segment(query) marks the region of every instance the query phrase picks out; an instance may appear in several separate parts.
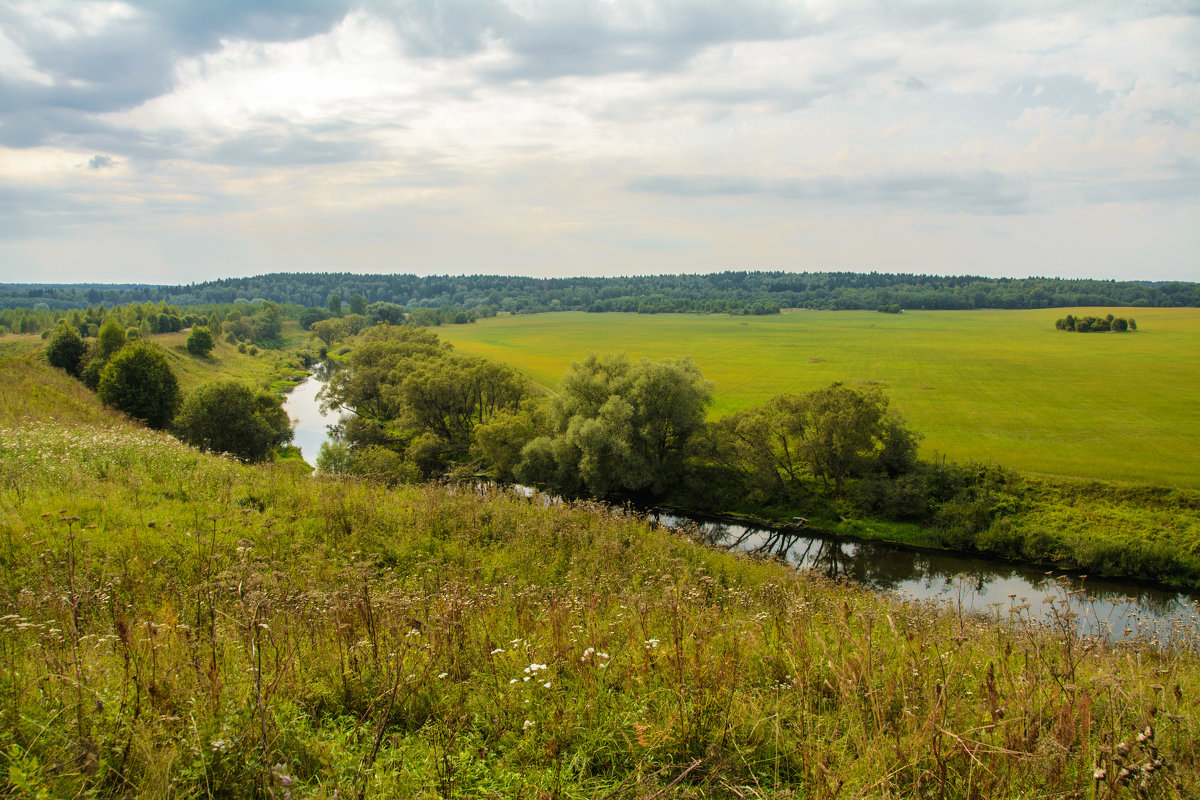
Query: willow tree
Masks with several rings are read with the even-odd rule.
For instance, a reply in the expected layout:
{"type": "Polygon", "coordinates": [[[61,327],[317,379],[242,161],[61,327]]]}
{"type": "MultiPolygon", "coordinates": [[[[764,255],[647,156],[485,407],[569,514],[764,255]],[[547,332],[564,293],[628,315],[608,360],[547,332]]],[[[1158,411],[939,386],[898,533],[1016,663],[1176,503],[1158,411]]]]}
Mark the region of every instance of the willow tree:
{"type": "Polygon", "coordinates": [[[622,493],[647,493],[660,497],[683,477],[692,445],[703,431],[706,409],[711,402],[712,388],[689,358],[652,362],[644,358],[632,363],[625,354],[593,355],[573,365],[561,383],[559,396],[552,402],[550,432],[531,441],[524,449],[516,473],[521,478],[571,495],[586,494],[601,497],[622,493]]]}

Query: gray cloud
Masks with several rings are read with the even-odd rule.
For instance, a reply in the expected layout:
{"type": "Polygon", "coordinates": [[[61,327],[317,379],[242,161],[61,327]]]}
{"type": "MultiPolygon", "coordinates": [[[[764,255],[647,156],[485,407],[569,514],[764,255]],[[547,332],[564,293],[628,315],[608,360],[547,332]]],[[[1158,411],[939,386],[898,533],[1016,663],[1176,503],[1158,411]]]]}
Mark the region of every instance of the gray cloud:
{"type": "Polygon", "coordinates": [[[13,9],[0,9],[0,30],[21,48],[37,70],[50,77],[51,85],[8,77],[0,78],[0,143],[15,147],[35,146],[91,127],[89,115],[131,108],[174,89],[174,64],[181,58],[217,50],[222,40],[242,38],[258,41],[293,41],[327,31],[344,17],[350,6],[340,0],[302,0],[286,3],[275,0],[208,0],[204,2],[164,3],[153,0],[135,0],[130,3],[140,14],[113,21],[95,35],[62,39],[42,18],[21,16],[13,9]]]}
{"type": "Polygon", "coordinates": [[[111,157],[106,155],[96,154],[87,163],[88,169],[96,170],[114,167],[117,162],[111,157]]]}
{"type": "Polygon", "coordinates": [[[370,148],[362,142],[346,139],[331,139],[309,135],[301,132],[275,133],[256,132],[226,140],[209,149],[200,156],[201,160],[236,166],[258,166],[269,167],[315,165],[354,162],[369,157],[370,148]]]}
{"type": "Polygon", "coordinates": [[[547,80],[568,76],[590,76],[626,72],[658,73],[678,70],[700,51],[715,44],[793,38],[815,29],[793,5],[782,0],[755,0],[735,4],[714,0],[659,0],[652,2],[611,4],[595,2],[548,3],[520,14],[501,0],[465,0],[455,3],[433,3],[422,0],[403,0],[399,3],[370,5],[392,22],[410,53],[420,56],[455,57],[478,52],[491,40],[503,42],[512,53],[509,62],[489,67],[483,77],[492,82],[547,80]]]}
{"type": "Polygon", "coordinates": [[[996,172],[971,173],[897,172],[862,177],[820,176],[809,178],[764,179],[733,175],[651,175],[632,180],[625,185],[631,191],[687,197],[712,197],[746,195],[765,195],[800,201],[832,202],[855,205],[891,205],[899,208],[916,207],[944,212],[963,212],[979,214],[1008,214],[1029,211],[1029,190],[1023,181],[996,172]]]}

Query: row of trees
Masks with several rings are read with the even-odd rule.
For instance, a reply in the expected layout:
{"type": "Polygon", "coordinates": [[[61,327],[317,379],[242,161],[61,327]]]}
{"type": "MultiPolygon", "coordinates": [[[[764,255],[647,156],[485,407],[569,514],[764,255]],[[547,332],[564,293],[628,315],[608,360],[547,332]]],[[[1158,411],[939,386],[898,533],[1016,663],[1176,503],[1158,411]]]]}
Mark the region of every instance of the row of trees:
{"type": "Polygon", "coordinates": [[[98,287],[93,285],[57,286],[0,284],[0,308],[74,309],[96,304],[166,302],[181,306],[228,305],[259,298],[282,304],[327,308],[336,305],[335,317],[347,313],[367,314],[366,307],[375,302],[398,303],[413,312],[424,308],[439,317],[490,308],[515,314],[564,310],[641,312],[771,313],[786,307],[871,310],[894,304],[910,309],[1031,308],[1090,306],[1200,306],[1200,284],[1189,282],[1074,280],[1034,277],[1020,279],[906,274],[834,272],[728,272],[714,274],[552,279],[508,276],[441,276],[278,273],[177,286],[98,287]]]}
{"type": "Polygon", "coordinates": [[[1133,332],[1137,330],[1137,323],[1133,318],[1117,317],[1110,313],[1106,317],[1086,316],[1079,317],[1069,314],[1065,317],[1057,320],[1055,324],[1056,329],[1064,331],[1081,332],[1133,332]]]}
{"type": "MultiPolygon", "coordinates": [[[[535,485],[568,497],[590,497],[651,503],[671,502],[709,508],[804,504],[813,495],[853,503],[850,483],[892,482],[918,472],[917,435],[907,427],[878,389],[836,384],[804,394],[787,394],[712,422],[706,420],[713,389],[689,359],[633,360],[622,354],[593,355],[571,367],[553,396],[535,392],[526,380],[507,367],[456,353],[428,330],[382,325],[365,330],[326,389],[326,405],[345,412],[335,441],[324,446],[318,465],[324,471],[365,475],[392,482],[460,474],[535,485]]],[[[909,480],[906,501],[885,494],[876,486],[863,496],[874,510],[909,519],[926,512],[931,489],[922,480],[909,480]]]]}

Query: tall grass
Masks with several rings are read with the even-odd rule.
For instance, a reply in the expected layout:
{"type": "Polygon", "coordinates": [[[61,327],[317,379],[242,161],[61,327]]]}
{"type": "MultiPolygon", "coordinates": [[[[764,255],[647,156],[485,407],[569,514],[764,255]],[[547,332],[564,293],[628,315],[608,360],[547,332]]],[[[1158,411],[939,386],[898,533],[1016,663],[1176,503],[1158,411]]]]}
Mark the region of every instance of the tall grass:
{"type": "Polygon", "coordinates": [[[248,467],[197,453],[166,437],[118,423],[37,424],[5,419],[0,443],[0,793],[21,797],[740,797],[1189,797],[1200,779],[1200,672],[1195,625],[1160,648],[1142,642],[1116,648],[1073,635],[1074,596],[1063,593],[1054,626],[1034,624],[1020,597],[985,620],[930,605],[892,601],[763,561],[725,554],[589,504],[550,507],[505,493],[439,485],[392,490],[361,483],[315,480],[280,466],[248,467]]]}

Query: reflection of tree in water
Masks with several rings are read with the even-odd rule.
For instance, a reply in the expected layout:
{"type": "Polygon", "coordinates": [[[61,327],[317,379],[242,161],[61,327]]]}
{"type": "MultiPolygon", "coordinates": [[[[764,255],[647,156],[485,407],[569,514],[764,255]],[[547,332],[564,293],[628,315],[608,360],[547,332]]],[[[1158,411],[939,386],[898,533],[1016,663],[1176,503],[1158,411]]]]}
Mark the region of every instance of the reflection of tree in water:
{"type": "Polygon", "coordinates": [[[1023,595],[1051,594],[1065,597],[1067,592],[1083,591],[1070,597],[1070,605],[1086,615],[1123,626],[1190,611],[1195,614],[1197,598],[1174,592],[1107,581],[1070,578],[1059,588],[1042,570],[954,554],[908,550],[874,542],[850,542],[793,530],[767,530],[720,523],[702,523],[692,530],[708,545],[780,559],[835,579],[845,579],[878,591],[906,590],[911,593],[955,597],[969,606],[974,606],[991,591],[1004,593],[1006,585],[1023,595]],[[1118,605],[1110,610],[1110,602],[1117,601],[1118,605]]]}
{"type": "Polygon", "coordinates": [[[1096,605],[1117,603],[1122,604],[1129,603],[1155,616],[1165,617],[1179,612],[1188,607],[1194,608],[1200,599],[1182,593],[1162,590],[1152,587],[1137,587],[1130,585],[1115,584],[1111,582],[1073,579],[1071,588],[1083,591],[1082,600],[1094,601],[1096,605]]]}

